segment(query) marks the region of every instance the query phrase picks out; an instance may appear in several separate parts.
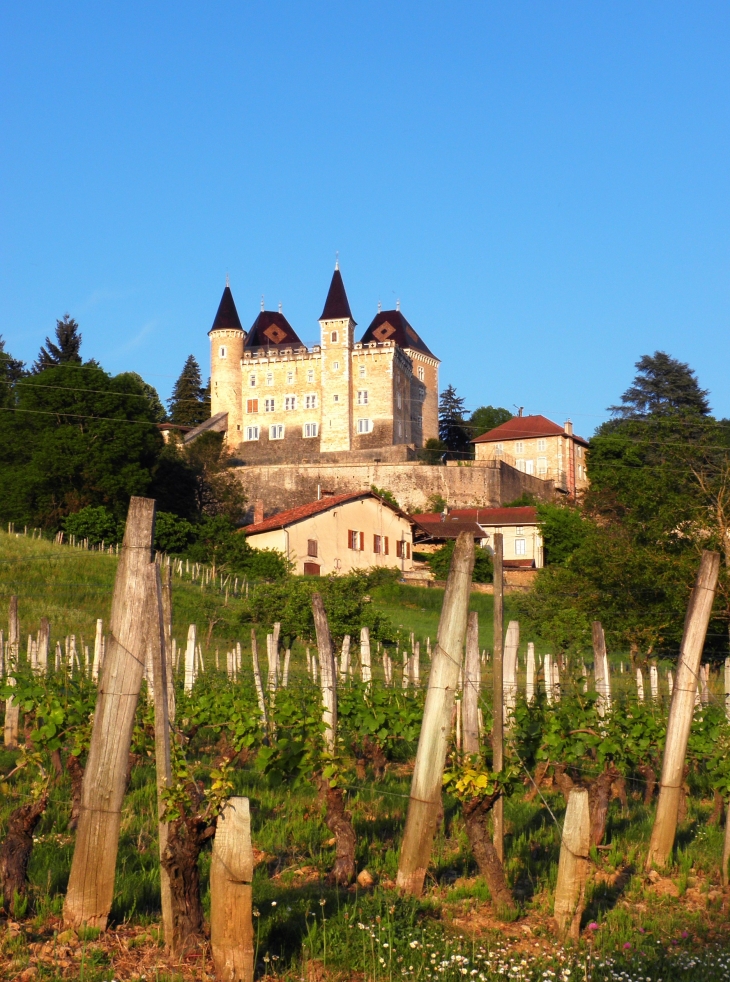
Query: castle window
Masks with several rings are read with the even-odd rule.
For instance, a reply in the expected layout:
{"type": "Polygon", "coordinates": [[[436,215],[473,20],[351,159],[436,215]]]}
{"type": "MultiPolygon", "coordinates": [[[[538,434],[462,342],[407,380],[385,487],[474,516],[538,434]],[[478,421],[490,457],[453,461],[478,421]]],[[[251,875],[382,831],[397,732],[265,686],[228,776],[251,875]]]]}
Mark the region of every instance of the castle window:
{"type": "Polygon", "coordinates": [[[311,409],[316,408],[317,402],[317,398],[316,394],[309,394],[305,396],[305,409],[311,409]]]}
{"type": "Polygon", "coordinates": [[[544,439],[539,439],[537,442],[537,450],[540,452],[544,452],[546,449],[546,440],[544,439]]]}
{"type": "Polygon", "coordinates": [[[266,376],[266,384],[271,387],[274,383],[274,379],[273,374],[272,372],[268,372],[266,376]]]}
{"type": "Polygon", "coordinates": [[[521,441],[517,441],[515,445],[515,453],[520,454],[524,453],[524,443],[521,441]]]}
{"type": "Polygon", "coordinates": [[[515,538],[515,556],[524,556],[526,553],[526,540],[523,538],[515,538]]]}
{"type": "Polygon", "coordinates": [[[425,375],[425,371],[423,367],[420,365],[417,369],[417,376],[419,380],[420,381],[424,381],[425,375]]]}
{"type": "Polygon", "coordinates": [[[219,349],[219,356],[221,359],[225,359],[227,354],[227,350],[225,346],[221,346],[219,349]]]}
{"type": "Polygon", "coordinates": [[[284,438],[284,426],[281,424],[278,424],[269,426],[269,440],[280,440],[284,438]]]}
{"type": "Polygon", "coordinates": [[[305,423],[303,429],[303,434],[304,438],[314,438],[318,436],[318,423],[305,423]]]}
{"type": "Polygon", "coordinates": [[[373,425],[372,420],[368,419],[358,419],[357,424],[357,431],[359,434],[363,434],[372,432],[373,425]]]}
{"type": "Polygon", "coordinates": [[[249,414],[258,413],[258,399],[248,399],[246,412],[249,414]]]}
{"type": "Polygon", "coordinates": [[[334,394],[333,397],[333,401],[334,403],[338,403],[339,401],[339,394],[334,394]]]}
{"type": "Polygon", "coordinates": [[[368,390],[359,390],[357,394],[357,405],[368,405],[368,390]]]}
{"type": "Polygon", "coordinates": [[[266,398],[265,401],[265,412],[275,412],[275,402],[274,398],[266,398]]]}
{"type": "Polygon", "coordinates": [[[285,396],[285,411],[292,411],[296,409],[296,396],[285,396]]]}
{"type": "Polygon", "coordinates": [[[245,441],[257,441],[259,438],[259,426],[247,426],[245,429],[245,441]]]}
{"type": "Polygon", "coordinates": [[[397,404],[397,408],[400,409],[402,408],[402,394],[400,390],[398,390],[396,396],[397,404]]]}
{"type": "Polygon", "coordinates": [[[307,380],[308,384],[313,384],[314,382],[314,370],[310,369],[307,373],[307,380]]]}
{"type": "Polygon", "coordinates": [[[289,371],[287,374],[287,384],[293,384],[294,380],[294,375],[293,371],[289,371]]]}
{"type": "Polygon", "coordinates": [[[333,363],[333,369],[338,371],[340,366],[338,360],[333,363]]]}
{"type": "Polygon", "coordinates": [[[396,426],[397,438],[401,438],[402,434],[402,425],[400,421],[397,421],[396,426]]]}
{"type": "Polygon", "coordinates": [[[576,453],[579,458],[583,456],[583,449],[581,446],[577,446],[576,449],[576,453]]]}
{"type": "Polygon", "coordinates": [[[366,366],[364,365],[360,365],[359,368],[359,376],[363,379],[366,375],[366,366]]]}
{"type": "Polygon", "coordinates": [[[333,331],[332,333],[331,331],[331,342],[335,344],[338,340],[338,333],[337,331],[333,331]]]}
{"type": "Polygon", "coordinates": [[[256,380],[257,378],[255,374],[251,374],[249,377],[249,386],[251,387],[255,387],[257,383],[256,380]]]}

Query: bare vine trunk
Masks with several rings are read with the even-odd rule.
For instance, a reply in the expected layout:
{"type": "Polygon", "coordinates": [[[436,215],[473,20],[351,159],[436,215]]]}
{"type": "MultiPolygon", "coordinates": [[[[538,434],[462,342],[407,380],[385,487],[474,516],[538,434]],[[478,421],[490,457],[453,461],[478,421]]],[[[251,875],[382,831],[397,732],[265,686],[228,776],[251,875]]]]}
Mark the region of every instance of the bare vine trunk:
{"type": "Polygon", "coordinates": [[[488,825],[488,817],[497,796],[472,800],[464,804],[463,813],[466,829],[472,851],[480,872],[487,882],[495,908],[514,910],[515,903],[506,881],[503,867],[491,837],[488,825]]]}
{"type": "Polygon", "coordinates": [[[0,849],[0,883],[4,907],[15,916],[16,898],[24,898],[27,894],[27,872],[33,845],[33,834],[48,804],[47,790],[38,801],[21,806],[12,812],[9,820],[7,833],[0,849]]]}
{"type": "Polygon", "coordinates": [[[214,834],[215,829],[197,815],[190,817],[180,818],[170,823],[167,844],[160,860],[169,877],[174,938],[178,939],[180,952],[199,944],[204,938],[204,920],[201,898],[198,859],[204,842],[214,834]]]}
{"type": "Polygon", "coordinates": [[[324,800],[326,807],[325,823],[336,839],[336,857],[334,866],[327,878],[329,884],[341,886],[348,886],[353,880],[355,876],[355,860],[356,838],[350,814],[346,811],[344,801],[344,791],[340,788],[331,788],[325,779],[320,779],[320,792],[324,800]]]}

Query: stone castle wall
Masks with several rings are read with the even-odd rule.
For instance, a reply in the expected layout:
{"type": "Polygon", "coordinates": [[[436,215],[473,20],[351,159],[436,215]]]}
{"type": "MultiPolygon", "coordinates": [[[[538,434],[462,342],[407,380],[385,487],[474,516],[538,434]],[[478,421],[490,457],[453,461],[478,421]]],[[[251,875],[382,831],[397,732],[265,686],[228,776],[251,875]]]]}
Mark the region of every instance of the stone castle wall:
{"type": "Polygon", "coordinates": [[[497,507],[516,499],[527,492],[543,500],[551,500],[553,493],[551,486],[537,478],[523,473],[503,462],[496,463],[492,466],[436,466],[405,462],[397,463],[368,461],[318,464],[277,464],[241,466],[233,469],[248,497],[251,513],[248,520],[253,519],[253,505],[256,500],[263,500],[265,517],[316,500],[319,492],[342,493],[375,487],[390,490],[404,510],[416,508],[428,510],[430,496],[440,494],[451,508],[480,507],[497,507]]]}

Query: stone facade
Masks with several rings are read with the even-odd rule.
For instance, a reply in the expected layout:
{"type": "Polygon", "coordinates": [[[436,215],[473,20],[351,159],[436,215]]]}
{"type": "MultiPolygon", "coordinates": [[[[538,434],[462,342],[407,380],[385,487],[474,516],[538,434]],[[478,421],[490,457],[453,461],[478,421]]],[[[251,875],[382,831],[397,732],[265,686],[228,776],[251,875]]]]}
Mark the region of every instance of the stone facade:
{"type": "Polygon", "coordinates": [[[263,502],[266,517],[314,501],[323,492],[336,494],[369,489],[373,486],[391,491],[405,512],[415,509],[430,511],[430,498],[437,493],[453,508],[497,507],[515,500],[526,492],[541,500],[549,500],[554,492],[549,484],[501,462],[480,466],[474,462],[460,467],[431,466],[414,463],[392,463],[368,461],[338,463],[249,465],[237,467],[232,471],[242,484],[251,507],[249,518],[253,519],[253,504],[258,500],[263,502]]]}
{"type": "Polygon", "coordinates": [[[438,361],[399,311],[380,311],[359,342],[355,342],[355,327],[339,269],[335,271],[320,323],[319,344],[306,347],[281,312],[262,311],[249,332],[243,331],[228,285],[211,330],[211,414],[228,413],[226,442],[245,462],[296,462],[325,455],[357,455],[397,446],[421,448],[429,438],[438,437],[438,361]]]}

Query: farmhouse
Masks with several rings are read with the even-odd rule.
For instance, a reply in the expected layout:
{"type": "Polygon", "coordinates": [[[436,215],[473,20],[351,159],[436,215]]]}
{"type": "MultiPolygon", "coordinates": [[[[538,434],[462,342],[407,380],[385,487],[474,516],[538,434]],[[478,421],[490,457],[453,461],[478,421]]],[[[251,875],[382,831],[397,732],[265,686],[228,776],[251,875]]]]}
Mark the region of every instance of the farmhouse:
{"type": "Polygon", "coordinates": [[[508,568],[541,568],[544,564],[543,544],[538,523],[536,507],[513,507],[508,508],[485,508],[455,509],[439,513],[420,514],[414,517],[418,527],[418,550],[428,551],[429,545],[435,547],[450,538],[456,538],[460,530],[474,531],[474,542],[493,551],[495,533],[503,534],[503,552],[504,566],[508,568]],[[423,539],[423,532],[429,537],[423,539]]]}
{"type": "Polygon", "coordinates": [[[343,574],[376,566],[395,567],[403,571],[412,570],[412,521],[404,513],[370,490],[336,495],[327,495],[318,500],[280,513],[242,529],[253,549],[278,549],[294,564],[294,573],[309,575],[343,574]]]}
{"type": "Polygon", "coordinates": [[[357,343],[354,322],[341,273],[337,264],[319,321],[319,343],[307,348],[282,312],[262,309],[247,332],[242,327],[230,288],[227,284],[209,335],[211,347],[211,417],[225,430],[227,444],[248,464],[299,462],[333,454],[346,455],[400,447],[406,460],[407,448],[421,448],[430,437],[438,437],[438,371],[440,363],[399,309],[379,311],[357,343]]]}
{"type": "Polygon", "coordinates": [[[587,440],[573,433],[572,423],[567,420],[562,427],[541,415],[523,416],[521,409],[519,415],[474,439],[476,463],[501,460],[529,475],[533,475],[552,484],[556,490],[571,495],[586,489],[589,483],[587,474],[585,450],[588,446],[587,440]]]}

